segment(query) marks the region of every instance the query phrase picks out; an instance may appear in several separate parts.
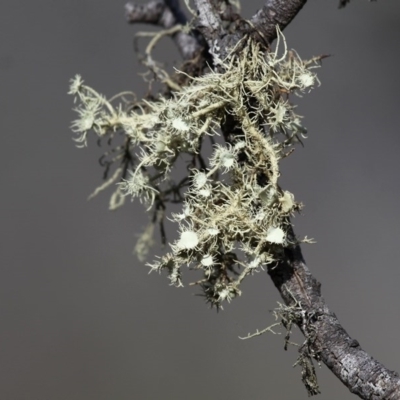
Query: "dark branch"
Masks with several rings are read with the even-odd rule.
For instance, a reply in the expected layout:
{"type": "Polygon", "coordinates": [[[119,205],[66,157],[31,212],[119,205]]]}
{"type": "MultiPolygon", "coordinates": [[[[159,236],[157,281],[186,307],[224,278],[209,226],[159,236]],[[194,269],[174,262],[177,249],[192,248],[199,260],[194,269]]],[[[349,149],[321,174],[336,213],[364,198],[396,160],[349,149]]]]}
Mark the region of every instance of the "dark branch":
{"type": "Polygon", "coordinates": [[[170,10],[174,16],[177,24],[185,25],[188,21],[186,16],[183,12],[180,7],[179,0],[165,0],[166,5],[170,10]]]}
{"type": "MultiPolygon", "coordinates": [[[[163,17],[164,12],[168,12],[163,1],[159,0],[160,1],[154,0],[156,1],[151,1],[145,4],[135,4],[130,2],[125,5],[125,14],[126,18],[129,23],[149,23],[163,26],[165,22],[161,24],[163,17]]],[[[170,11],[171,16],[172,18],[172,14],[170,11]]]]}
{"type": "Polygon", "coordinates": [[[308,342],[310,346],[310,352],[313,357],[324,362],[349,390],[363,399],[378,399],[393,400],[400,399],[400,379],[398,374],[385,368],[382,364],[375,360],[361,348],[357,340],[351,338],[340,324],[336,316],[328,307],[320,292],[321,284],[312,276],[303,259],[300,246],[286,250],[285,256],[278,266],[268,271],[270,276],[285,302],[289,306],[300,304],[303,311],[301,319],[297,324],[307,339],[312,335],[312,340],[308,342]]]}
{"type": "Polygon", "coordinates": [[[282,31],[292,20],[305,4],[307,0],[267,0],[264,6],[251,18],[251,22],[257,31],[259,31],[268,42],[272,42],[276,37],[276,26],[278,25],[282,31]]]}
{"type": "Polygon", "coordinates": [[[196,7],[198,11],[198,18],[197,27],[201,33],[202,33],[210,48],[214,47],[213,46],[213,41],[220,38],[225,32],[222,26],[222,21],[217,12],[213,6],[211,0],[194,0],[196,7]]]}
{"type": "MultiPolygon", "coordinates": [[[[165,29],[168,29],[178,24],[182,24],[186,18],[181,10],[180,10],[178,1],[171,1],[153,0],[146,4],[127,3],[125,7],[126,14],[126,18],[129,23],[148,23],[160,26],[165,29]],[[171,3],[171,9],[166,5],[171,3]]],[[[194,36],[181,32],[177,32],[172,36],[175,42],[184,59],[191,60],[202,47],[194,36]]]]}
{"type": "MultiPolygon", "coordinates": [[[[349,390],[365,400],[393,400],[400,399],[400,379],[397,373],[389,370],[370,356],[362,349],[357,341],[351,338],[340,324],[334,313],[330,310],[321,295],[320,284],[311,274],[305,263],[299,245],[286,249],[278,266],[267,271],[288,307],[293,308],[297,314],[295,322],[306,336],[303,355],[309,359],[314,358],[325,363],[349,390]]],[[[194,0],[198,13],[197,27],[207,42],[215,61],[227,55],[230,48],[248,32],[248,25],[239,23],[233,32],[224,30],[220,15],[214,6],[217,0],[194,0]]],[[[267,0],[266,4],[253,16],[250,22],[266,41],[270,43],[276,38],[276,26],[283,30],[292,20],[305,4],[307,0],[267,0]]],[[[154,0],[145,5],[128,4],[126,7],[128,22],[138,22],[151,23],[167,29],[183,21],[178,0],[156,1],[154,0]]],[[[193,36],[179,32],[173,37],[185,59],[191,59],[201,47],[193,36]]],[[[311,371],[310,365],[303,359],[305,368],[311,371]]],[[[310,391],[311,395],[318,392],[315,388],[310,391]]],[[[341,0],[341,4],[345,5],[349,0],[341,0]]],[[[295,243],[294,233],[290,234],[295,243]]],[[[305,379],[307,388],[310,382],[305,379]]]]}

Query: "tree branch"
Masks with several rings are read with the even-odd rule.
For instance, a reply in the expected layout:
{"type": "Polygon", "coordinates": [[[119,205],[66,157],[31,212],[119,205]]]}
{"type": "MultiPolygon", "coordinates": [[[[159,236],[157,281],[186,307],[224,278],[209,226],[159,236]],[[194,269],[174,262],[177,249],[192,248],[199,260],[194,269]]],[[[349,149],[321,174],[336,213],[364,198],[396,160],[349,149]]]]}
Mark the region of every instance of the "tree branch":
{"type": "Polygon", "coordinates": [[[276,37],[276,26],[277,24],[282,31],[288,25],[305,4],[307,0],[267,0],[264,6],[251,18],[251,22],[257,31],[259,31],[266,40],[271,43],[276,37]]]}
{"type": "Polygon", "coordinates": [[[328,307],[321,295],[321,285],[312,275],[306,265],[299,246],[285,250],[285,256],[276,268],[270,268],[268,272],[270,276],[285,302],[289,307],[299,303],[303,311],[301,320],[297,324],[307,338],[313,337],[309,343],[312,356],[325,363],[328,367],[350,391],[363,399],[378,399],[393,400],[400,399],[400,379],[398,374],[385,368],[382,364],[375,360],[361,348],[357,340],[351,338],[339,322],[336,316],[328,307]]]}
{"type": "MultiPolygon", "coordinates": [[[[299,245],[285,249],[281,261],[273,268],[269,268],[268,272],[288,308],[294,310],[295,319],[291,322],[296,323],[306,337],[306,343],[302,346],[306,358],[314,358],[325,363],[340,380],[352,392],[363,399],[374,400],[393,400],[400,399],[400,379],[397,373],[387,369],[364,351],[356,340],[351,338],[340,324],[336,316],[328,307],[321,295],[320,284],[311,274],[305,263],[299,245]]],[[[197,27],[207,42],[215,61],[227,54],[229,50],[244,34],[248,28],[245,24],[237,25],[236,32],[228,31],[224,28],[220,17],[211,0],[194,0],[198,13],[197,27]]],[[[307,0],[268,0],[265,4],[252,18],[250,22],[263,38],[270,43],[276,38],[276,24],[282,30],[288,25],[305,4],[307,0]]],[[[154,23],[167,29],[184,20],[177,0],[153,1],[145,5],[135,5],[130,3],[126,6],[128,22],[154,23]]],[[[192,36],[179,32],[173,37],[185,59],[190,59],[201,48],[198,41],[192,36]]],[[[293,243],[297,243],[293,231],[289,233],[293,243]]],[[[349,0],[340,0],[343,5],[349,0]]]]}
{"type": "Polygon", "coordinates": [[[174,16],[177,24],[185,25],[188,21],[186,16],[183,12],[180,7],[179,0],[164,0],[166,5],[170,10],[174,16]]]}
{"type": "MultiPolygon", "coordinates": [[[[129,2],[125,5],[126,18],[129,23],[148,23],[160,26],[165,29],[168,29],[177,24],[181,24],[186,23],[186,18],[181,10],[180,10],[178,1],[172,0],[168,0],[165,2],[161,0],[153,0],[146,4],[137,4],[129,2]],[[167,6],[170,5],[171,9],[167,6]]],[[[176,33],[172,36],[183,58],[187,60],[194,58],[195,54],[200,51],[202,47],[194,36],[188,34],[181,31],[176,33]]]]}
{"type": "Polygon", "coordinates": [[[202,34],[206,40],[210,48],[214,47],[213,46],[213,41],[222,36],[225,32],[222,26],[222,22],[217,12],[214,8],[212,4],[211,0],[194,0],[196,7],[198,11],[198,20],[197,27],[202,34]]]}

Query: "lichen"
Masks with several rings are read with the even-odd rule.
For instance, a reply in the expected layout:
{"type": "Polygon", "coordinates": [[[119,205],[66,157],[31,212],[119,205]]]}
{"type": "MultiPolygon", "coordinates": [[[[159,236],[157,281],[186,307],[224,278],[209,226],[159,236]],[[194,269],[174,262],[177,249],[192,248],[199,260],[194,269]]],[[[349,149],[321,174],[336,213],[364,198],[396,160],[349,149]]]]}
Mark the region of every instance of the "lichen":
{"type": "MultiPolygon", "coordinates": [[[[276,261],[284,248],[293,244],[287,234],[290,216],[301,207],[290,192],[282,190],[278,184],[279,174],[279,163],[306,132],[289,98],[290,94],[302,94],[319,82],[313,70],[318,64],[318,58],[303,62],[295,51],[288,51],[283,35],[278,31],[280,42],[274,51],[268,51],[250,38],[244,38],[223,62],[218,71],[211,71],[199,77],[189,77],[189,85],[181,88],[169,97],[160,96],[156,99],[130,102],[116,106],[85,84],[78,75],[71,83],[70,93],[76,97],[78,118],[73,124],[79,145],[86,145],[88,131],[93,130],[101,140],[104,136],[110,141],[120,132],[125,143],[115,149],[107,167],[116,162],[122,164],[117,190],[122,190],[128,196],[140,198],[154,215],[164,212],[166,202],[182,202],[182,213],[171,214],[172,221],[177,224],[179,239],[172,243],[168,253],[148,265],[153,271],[166,271],[172,285],[182,286],[183,267],[203,271],[203,278],[195,283],[201,286],[208,302],[219,307],[224,300],[230,301],[241,293],[239,286],[245,277],[276,261]],[[178,182],[174,182],[173,175],[179,155],[186,157],[188,173],[178,182]],[[202,144],[208,137],[214,142],[212,155],[207,155],[202,144]],[[213,138],[223,133],[225,144],[215,144],[213,138]],[[135,156],[134,151],[139,148],[141,155],[135,156]]],[[[163,218],[153,217],[153,223],[159,223],[164,237],[163,218]]],[[[145,254],[144,244],[152,241],[147,237],[141,243],[140,254],[145,254]]],[[[96,192],[109,185],[101,185],[96,192]]],[[[152,229],[146,229],[147,236],[152,229]]],[[[118,180],[113,175],[112,182],[118,180]]]]}

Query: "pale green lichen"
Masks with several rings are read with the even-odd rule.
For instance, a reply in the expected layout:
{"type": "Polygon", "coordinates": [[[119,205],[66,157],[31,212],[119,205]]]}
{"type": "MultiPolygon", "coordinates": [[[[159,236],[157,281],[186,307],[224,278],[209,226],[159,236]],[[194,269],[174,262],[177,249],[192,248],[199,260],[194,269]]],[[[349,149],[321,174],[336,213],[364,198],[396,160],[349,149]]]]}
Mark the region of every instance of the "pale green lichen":
{"type": "MultiPolygon", "coordinates": [[[[287,51],[283,35],[278,31],[278,38],[283,44],[283,52],[279,55],[279,43],[275,51],[267,52],[251,39],[242,39],[240,52],[233,50],[230,56],[222,62],[223,72],[212,71],[202,76],[190,79],[190,84],[167,98],[160,96],[157,100],[129,103],[128,107],[115,107],[101,95],[85,85],[79,75],[71,83],[70,92],[78,101],[78,118],[73,124],[79,145],[86,145],[88,131],[93,130],[100,138],[107,137],[110,141],[120,132],[125,143],[116,148],[109,163],[120,162],[122,166],[116,195],[120,196],[121,189],[127,195],[141,199],[155,214],[163,212],[168,201],[183,202],[182,213],[171,214],[172,221],[178,224],[179,239],[170,245],[171,251],[149,265],[152,271],[167,271],[171,284],[182,286],[182,270],[184,266],[203,271],[203,279],[197,282],[203,289],[208,302],[219,307],[224,300],[230,301],[241,293],[239,286],[245,277],[278,260],[284,247],[292,245],[288,234],[289,218],[300,206],[290,192],[284,191],[278,186],[279,162],[306,131],[288,98],[291,93],[302,94],[319,82],[313,70],[318,60],[302,61],[294,51],[287,51]],[[180,155],[186,155],[188,174],[176,183],[171,174],[180,155]],[[212,154],[206,157],[201,144],[209,136],[219,135],[222,130],[226,144],[214,144],[212,154]],[[233,121],[236,134],[225,127],[228,117],[233,121]],[[141,148],[140,156],[133,155],[134,148],[141,148]]],[[[142,258],[146,253],[152,228],[145,230],[146,239],[139,242],[137,253],[142,258]]],[[[161,225],[163,237],[163,218],[154,218],[161,225]]],[[[109,182],[114,182],[118,179],[113,175],[109,182]]],[[[108,183],[100,186],[99,191],[106,187],[108,183]]]]}

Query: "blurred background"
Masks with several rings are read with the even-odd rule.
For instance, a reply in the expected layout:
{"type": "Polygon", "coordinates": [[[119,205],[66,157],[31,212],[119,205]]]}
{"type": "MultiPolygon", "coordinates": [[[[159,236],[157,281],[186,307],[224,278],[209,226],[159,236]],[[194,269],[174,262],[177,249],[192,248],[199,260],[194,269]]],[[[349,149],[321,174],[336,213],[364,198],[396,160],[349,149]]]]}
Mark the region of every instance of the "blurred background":
{"type": "MultiPolygon", "coordinates": [[[[90,86],[108,96],[129,89],[142,96],[147,89],[138,73],[143,71],[133,51],[133,33],[152,27],[126,24],[124,17],[125,0],[13,1],[2,1],[0,17],[0,87],[2,148],[0,162],[1,185],[0,370],[0,399],[8,400],[249,399],[307,399],[299,368],[292,368],[298,353],[294,346],[285,353],[283,336],[268,334],[244,342],[237,338],[275,322],[270,312],[281,298],[265,272],[246,280],[243,295],[219,313],[207,308],[195,287],[171,288],[165,276],[153,274],[131,254],[137,235],[149,221],[143,207],[136,201],[115,212],[108,212],[109,191],[88,202],[86,197],[100,184],[103,171],[97,163],[102,151],[92,138],[87,149],[76,149],[69,126],[74,118],[72,97],[67,95],[69,79],[79,72],[90,86]]],[[[344,9],[338,10],[338,0],[310,0],[285,32],[289,47],[295,48],[303,58],[321,54],[331,54],[318,72],[322,85],[297,102],[310,136],[283,164],[281,185],[305,204],[303,215],[294,219],[296,233],[315,238],[318,243],[302,247],[311,272],[321,281],[324,297],[350,335],[359,340],[363,348],[390,369],[400,371],[399,331],[400,327],[399,209],[400,193],[399,81],[400,1],[392,0],[373,2],[354,0],[344,9]]],[[[323,366],[317,370],[323,400],[356,398],[323,366]]],[[[157,59],[168,61],[168,66],[179,65],[179,56],[168,37],[156,48],[157,59]]],[[[262,4],[262,0],[242,1],[244,17],[251,17],[262,4]]],[[[163,251],[156,244],[149,260],[163,251]]],[[[295,333],[294,340],[301,344],[302,337],[295,333]]]]}

